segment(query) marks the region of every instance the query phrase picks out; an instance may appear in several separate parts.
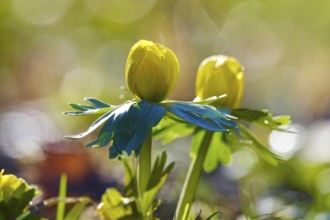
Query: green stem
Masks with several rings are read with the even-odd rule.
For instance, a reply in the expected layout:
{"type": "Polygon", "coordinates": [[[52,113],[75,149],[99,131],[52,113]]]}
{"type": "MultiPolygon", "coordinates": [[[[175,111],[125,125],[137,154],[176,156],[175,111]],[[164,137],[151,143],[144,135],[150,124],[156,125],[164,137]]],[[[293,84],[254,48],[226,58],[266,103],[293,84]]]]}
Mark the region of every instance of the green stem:
{"type": "Polygon", "coordinates": [[[185,180],[182,191],[180,195],[179,201],[177,207],[175,215],[175,219],[179,220],[183,220],[188,214],[192,203],[194,199],[197,188],[201,174],[203,169],[203,165],[209,146],[214,132],[208,131],[207,130],[201,142],[197,152],[195,156],[192,160],[187,174],[185,180]]]}
{"type": "MultiPolygon", "coordinates": [[[[151,134],[146,140],[143,145],[141,149],[141,151],[139,157],[138,171],[137,178],[139,194],[140,200],[142,199],[143,194],[146,189],[151,173],[151,151],[152,141],[151,134]]],[[[144,216],[147,214],[148,210],[144,210],[147,208],[145,207],[141,207],[141,211],[144,216]]],[[[142,201],[140,201],[142,205],[142,201]]]]}
{"type": "Polygon", "coordinates": [[[67,178],[66,174],[61,174],[60,181],[59,191],[59,195],[58,197],[59,201],[57,207],[56,216],[56,220],[62,220],[64,219],[65,211],[65,203],[67,187],[67,178]]]}

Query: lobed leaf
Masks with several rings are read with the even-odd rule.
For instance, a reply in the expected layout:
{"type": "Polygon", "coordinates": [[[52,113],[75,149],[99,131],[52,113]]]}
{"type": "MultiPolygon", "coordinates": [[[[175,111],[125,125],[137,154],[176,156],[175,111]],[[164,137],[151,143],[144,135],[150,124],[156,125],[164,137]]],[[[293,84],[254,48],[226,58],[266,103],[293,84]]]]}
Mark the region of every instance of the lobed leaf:
{"type": "Polygon", "coordinates": [[[69,103],[69,105],[74,109],[79,111],[70,111],[64,112],[64,114],[76,116],[86,115],[90,115],[103,114],[112,110],[116,108],[116,106],[113,106],[103,101],[99,100],[95,98],[85,98],[85,101],[90,104],[92,105],[90,106],[81,104],[69,103]]]}
{"type": "Polygon", "coordinates": [[[75,135],[65,136],[66,138],[71,139],[79,139],[84,137],[91,133],[106,121],[111,117],[111,115],[112,111],[110,111],[103,115],[99,118],[90,126],[88,130],[82,133],[75,135]]]}
{"type": "Polygon", "coordinates": [[[186,136],[192,133],[195,127],[195,126],[192,125],[187,123],[181,122],[176,121],[171,118],[167,116],[165,116],[155,128],[154,126],[153,133],[153,137],[157,139],[161,139],[162,140],[162,144],[167,144],[178,138],[186,136]]]}
{"type": "MultiPolygon", "coordinates": [[[[104,194],[102,195],[101,202],[98,207],[98,214],[105,220],[121,220],[125,218],[123,217],[131,216],[133,215],[133,211],[131,206],[130,205],[130,199],[123,197],[119,191],[117,189],[113,188],[108,188],[104,194]]],[[[132,217],[130,217],[130,219],[135,219],[132,217]]]]}
{"type": "Polygon", "coordinates": [[[255,151],[255,152],[269,163],[273,165],[278,165],[279,162],[284,160],[282,158],[271,151],[259,141],[253,135],[245,126],[241,125],[239,125],[240,128],[242,133],[245,137],[251,141],[251,145],[250,145],[255,151]]]}
{"type": "Polygon", "coordinates": [[[88,115],[96,115],[103,114],[107,112],[111,111],[117,107],[114,106],[112,107],[103,108],[97,109],[90,109],[83,111],[70,111],[64,112],[64,114],[69,115],[77,116],[88,115]]]}
{"type": "MultiPolygon", "coordinates": [[[[220,132],[215,132],[210,143],[203,165],[203,168],[205,172],[211,172],[215,170],[218,166],[219,163],[226,164],[228,164],[231,160],[231,150],[227,143],[223,140],[223,136],[227,134],[225,134],[220,132]]],[[[190,153],[191,158],[195,157],[198,151],[202,141],[207,131],[205,130],[201,130],[201,129],[196,132],[195,132],[193,136],[192,145],[190,153]]]]}
{"type": "Polygon", "coordinates": [[[92,105],[96,108],[106,108],[111,107],[111,105],[103,101],[99,100],[95,98],[85,98],[85,101],[92,105]]]}
{"type": "Polygon", "coordinates": [[[143,193],[142,196],[142,200],[141,204],[142,210],[146,211],[152,209],[154,209],[154,202],[156,197],[166,180],[170,172],[173,168],[174,166],[174,162],[170,163],[169,165],[165,167],[167,157],[166,152],[163,152],[162,155],[157,157],[154,163],[148,183],[146,189],[143,193]]]}
{"type": "MultiPolygon", "coordinates": [[[[124,181],[125,189],[125,195],[129,197],[138,197],[138,190],[136,176],[136,170],[134,165],[132,161],[128,159],[130,158],[129,157],[125,151],[121,156],[121,159],[123,163],[124,169],[124,173],[125,177],[124,181]]],[[[135,153],[133,151],[133,158],[135,157],[135,153]]]]}
{"type": "Polygon", "coordinates": [[[193,101],[193,103],[197,104],[206,105],[210,105],[220,100],[221,99],[225,98],[228,95],[224,94],[220,96],[213,96],[203,100],[200,100],[196,98],[193,101]]]}
{"type": "Polygon", "coordinates": [[[81,111],[86,111],[92,109],[94,109],[94,107],[84,105],[80,104],[70,103],[68,104],[74,109],[81,111]]]}
{"type": "Polygon", "coordinates": [[[208,106],[192,105],[193,104],[181,103],[177,103],[173,105],[172,105],[169,111],[179,117],[185,120],[190,123],[211,131],[218,131],[223,132],[228,130],[224,126],[229,120],[224,116],[223,116],[216,110],[208,106]],[[221,120],[224,119],[226,120],[221,120]]]}
{"type": "Polygon", "coordinates": [[[287,125],[291,123],[290,116],[285,115],[273,117],[269,110],[262,110],[242,109],[233,109],[231,113],[234,116],[238,118],[238,120],[246,121],[252,123],[256,123],[267,127],[274,130],[285,131],[287,130],[281,128],[281,126],[287,125]]]}

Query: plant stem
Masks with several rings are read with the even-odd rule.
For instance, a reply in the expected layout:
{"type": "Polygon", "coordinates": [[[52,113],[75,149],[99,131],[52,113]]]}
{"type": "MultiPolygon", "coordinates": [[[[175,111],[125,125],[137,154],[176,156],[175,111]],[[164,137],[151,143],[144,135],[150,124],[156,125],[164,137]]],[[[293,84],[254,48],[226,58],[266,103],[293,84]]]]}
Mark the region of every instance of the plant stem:
{"type": "Polygon", "coordinates": [[[59,193],[58,197],[59,201],[57,207],[56,216],[56,220],[60,220],[64,219],[65,211],[65,202],[67,186],[67,178],[66,174],[61,174],[60,181],[59,189],[59,193]]]}
{"type": "Polygon", "coordinates": [[[180,220],[184,220],[184,217],[188,215],[190,208],[195,196],[200,177],[202,173],[203,165],[209,146],[214,132],[208,131],[207,130],[201,142],[196,155],[192,159],[188,172],[186,176],[182,191],[180,195],[179,201],[177,207],[175,215],[175,219],[180,220]]]}
{"type": "MultiPolygon", "coordinates": [[[[143,194],[146,189],[151,173],[151,153],[152,139],[150,134],[149,136],[145,141],[141,149],[140,156],[139,154],[139,159],[138,170],[137,179],[139,194],[140,199],[142,199],[143,194]]],[[[145,207],[140,207],[143,209],[141,210],[143,215],[146,215],[148,210],[144,210],[147,208],[145,207]]],[[[143,206],[142,202],[141,200],[141,205],[143,206]]]]}

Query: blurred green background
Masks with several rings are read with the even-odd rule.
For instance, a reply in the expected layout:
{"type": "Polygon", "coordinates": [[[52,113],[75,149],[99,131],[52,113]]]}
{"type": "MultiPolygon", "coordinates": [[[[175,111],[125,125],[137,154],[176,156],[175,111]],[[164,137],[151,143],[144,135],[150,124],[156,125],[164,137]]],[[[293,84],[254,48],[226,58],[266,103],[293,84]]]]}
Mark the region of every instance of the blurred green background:
{"type": "MultiPolygon", "coordinates": [[[[303,216],[307,219],[330,219],[330,16],[330,1],[322,0],[309,1],[301,0],[248,0],[244,1],[232,0],[94,0],[0,0],[0,168],[26,178],[31,182],[39,185],[45,192],[44,197],[55,196],[59,175],[63,171],[69,174],[69,189],[75,195],[86,194],[98,199],[107,186],[118,185],[122,182],[122,169],[119,162],[107,160],[107,149],[85,150],[82,146],[89,141],[75,142],[64,140],[62,136],[82,132],[95,118],[78,119],[62,115],[63,111],[69,110],[67,102],[82,103],[84,97],[96,97],[113,104],[119,104],[132,97],[125,89],[124,68],[129,49],[138,40],[145,39],[164,44],[178,55],[181,71],[176,89],[171,98],[178,100],[194,100],[195,78],[199,64],[206,57],[217,54],[229,55],[238,59],[245,68],[245,89],[241,106],[257,109],[270,109],[274,115],[290,114],[294,124],[289,128],[297,133],[292,134],[262,131],[258,128],[251,128],[277,153],[288,160],[276,168],[268,165],[253,152],[245,148],[235,151],[232,163],[227,166],[220,166],[216,172],[205,175],[198,198],[200,203],[195,212],[203,207],[202,216],[219,209],[225,219],[243,219],[244,214],[270,220],[274,214],[294,219],[303,216]]],[[[189,160],[188,154],[190,138],[186,137],[165,147],[156,141],[155,152],[167,149],[172,160],[178,161],[176,171],[168,187],[160,194],[167,199],[168,210],[176,201],[189,160]]]]}

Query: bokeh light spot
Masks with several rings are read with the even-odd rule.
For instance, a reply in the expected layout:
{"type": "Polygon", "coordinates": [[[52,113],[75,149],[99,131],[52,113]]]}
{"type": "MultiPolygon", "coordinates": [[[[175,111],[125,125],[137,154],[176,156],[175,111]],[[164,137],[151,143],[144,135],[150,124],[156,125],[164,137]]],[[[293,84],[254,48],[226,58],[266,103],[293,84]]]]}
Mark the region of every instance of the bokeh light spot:
{"type": "Polygon", "coordinates": [[[76,102],[81,102],[83,98],[88,97],[98,97],[103,88],[104,84],[101,76],[104,75],[99,71],[93,68],[87,67],[78,67],[65,75],[62,81],[60,90],[60,94],[63,100],[67,102],[69,101],[76,102]]]}
{"type": "Polygon", "coordinates": [[[128,23],[136,21],[142,18],[153,8],[157,1],[155,0],[142,0],[138,1],[132,0],[98,0],[92,1],[86,0],[85,2],[87,10],[91,10],[91,12],[109,21],[113,22],[124,23],[128,23]]]}
{"type": "Polygon", "coordinates": [[[225,172],[227,176],[233,179],[238,179],[246,175],[250,172],[253,167],[253,166],[258,160],[256,154],[249,149],[247,148],[243,148],[243,149],[238,151],[234,153],[233,154],[232,164],[230,166],[226,167],[225,168],[225,172]]]}
{"type": "Polygon", "coordinates": [[[304,134],[304,129],[299,125],[293,125],[286,129],[290,132],[272,131],[269,137],[269,142],[272,150],[277,154],[285,158],[290,158],[301,146],[303,140],[304,134]]]}
{"type": "Polygon", "coordinates": [[[71,6],[73,2],[72,0],[58,0],[54,1],[50,0],[13,0],[12,3],[13,10],[17,16],[21,17],[25,21],[35,24],[40,24],[47,25],[56,22],[62,18],[71,6]]]}
{"type": "Polygon", "coordinates": [[[317,121],[312,124],[307,128],[306,137],[306,141],[305,146],[303,150],[300,155],[302,159],[303,159],[309,162],[316,163],[326,163],[330,162],[330,144],[329,140],[330,128],[330,120],[323,120],[321,121],[317,121]]]}
{"type": "Polygon", "coordinates": [[[0,120],[0,145],[4,153],[9,156],[13,158],[19,159],[27,157],[32,157],[38,159],[42,159],[42,144],[54,141],[58,139],[60,135],[53,123],[47,116],[40,112],[34,109],[27,108],[20,109],[2,114],[0,120]]]}
{"type": "Polygon", "coordinates": [[[330,193],[330,168],[328,168],[323,170],[322,170],[320,174],[318,175],[317,180],[317,184],[316,184],[319,191],[320,192],[324,194],[329,193],[330,193]]]}
{"type": "Polygon", "coordinates": [[[250,14],[238,14],[234,13],[229,15],[221,31],[226,41],[230,45],[228,48],[229,54],[232,54],[243,63],[247,71],[254,71],[248,79],[255,80],[264,77],[268,73],[265,71],[256,71],[271,65],[272,65],[278,61],[281,56],[283,48],[280,42],[274,32],[269,26],[268,24],[258,17],[250,14]]]}

